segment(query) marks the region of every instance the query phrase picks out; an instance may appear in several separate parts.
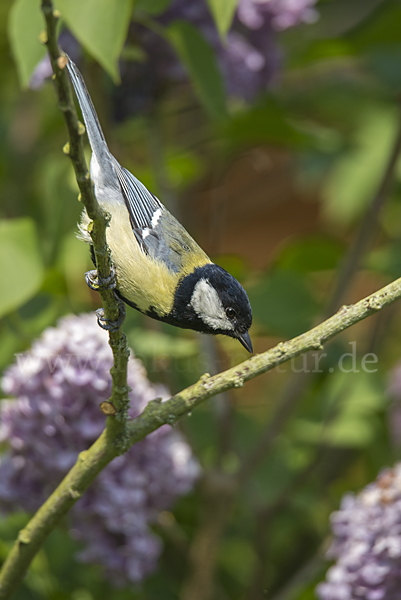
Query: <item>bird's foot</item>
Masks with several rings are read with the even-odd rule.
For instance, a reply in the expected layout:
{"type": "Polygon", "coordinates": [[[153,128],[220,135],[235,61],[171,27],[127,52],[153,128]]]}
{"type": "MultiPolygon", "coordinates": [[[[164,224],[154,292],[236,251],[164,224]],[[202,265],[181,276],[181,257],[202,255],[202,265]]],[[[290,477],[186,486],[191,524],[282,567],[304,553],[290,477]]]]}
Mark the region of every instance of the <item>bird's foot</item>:
{"type": "Polygon", "coordinates": [[[89,288],[95,291],[98,291],[108,289],[115,289],[116,285],[116,273],[114,268],[112,266],[110,276],[105,279],[98,278],[97,270],[92,270],[85,273],[85,280],[89,288]]]}
{"type": "Polygon", "coordinates": [[[117,331],[121,326],[125,318],[126,312],[124,303],[121,299],[116,296],[119,306],[119,314],[118,319],[114,321],[107,319],[104,315],[104,309],[100,308],[95,311],[97,317],[98,325],[102,328],[108,331],[117,331]]]}

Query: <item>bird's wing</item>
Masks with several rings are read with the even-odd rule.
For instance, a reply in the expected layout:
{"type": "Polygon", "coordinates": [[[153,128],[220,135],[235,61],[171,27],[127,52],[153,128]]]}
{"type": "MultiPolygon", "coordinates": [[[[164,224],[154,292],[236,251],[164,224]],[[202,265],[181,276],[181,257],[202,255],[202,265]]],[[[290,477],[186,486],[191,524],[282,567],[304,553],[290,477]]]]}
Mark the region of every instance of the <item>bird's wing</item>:
{"type": "Polygon", "coordinates": [[[133,175],[113,158],[114,167],[128,211],[133,232],[142,250],[154,259],[165,263],[170,270],[176,273],[180,272],[185,261],[185,254],[196,244],[179,222],[172,216],[158,199],[133,175]]]}
{"type": "MultiPolygon", "coordinates": [[[[133,175],[126,169],[119,164],[117,160],[113,158],[113,163],[115,170],[124,198],[130,217],[131,223],[135,233],[137,236],[136,230],[138,230],[139,237],[145,229],[151,227],[155,217],[154,216],[157,211],[164,208],[160,201],[133,175]]],[[[144,239],[140,239],[140,244],[144,239]]]]}

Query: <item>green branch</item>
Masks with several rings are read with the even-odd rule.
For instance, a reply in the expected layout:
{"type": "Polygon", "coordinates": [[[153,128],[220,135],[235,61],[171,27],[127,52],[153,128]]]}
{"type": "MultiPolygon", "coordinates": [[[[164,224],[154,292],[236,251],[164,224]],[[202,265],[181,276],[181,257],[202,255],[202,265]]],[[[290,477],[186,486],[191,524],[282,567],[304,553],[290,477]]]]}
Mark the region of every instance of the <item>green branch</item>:
{"type": "MultiPolygon", "coordinates": [[[[140,415],[127,425],[130,446],[143,439],[150,433],[164,424],[173,424],[181,417],[212,396],[229,389],[242,386],[246,382],[305,352],[312,350],[320,350],[328,340],[362,320],[381,310],[401,298],[401,278],[354,305],[342,307],[335,315],[309,331],[291,340],[281,343],[262,354],[252,357],[239,365],[212,377],[206,374],[196,383],[164,402],[159,399],[151,401],[140,415]]],[[[0,600],[7,600],[20,583],[29,564],[47,536],[100,472],[119,452],[110,436],[110,432],[106,430],[90,449],[80,454],[77,462],[62,482],[19,535],[0,573],[0,600]]]]}
{"type": "Polygon", "coordinates": [[[128,425],[128,429],[131,443],[135,443],[156,429],[163,424],[173,425],[180,417],[186,414],[210,397],[230,389],[243,386],[246,382],[310,350],[321,350],[328,340],[362,320],[381,310],[395,301],[401,298],[401,277],[385,287],[354,305],[344,306],[333,316],[307,332],[288,341],[280,343],[273,348],[259,355],[254,356],[239,365],[212,377],[206,374],[196,383],[164,402],[157,400],[150,402],[141,415],[128,425]]]}
{"type": "MultiPolygon", "coordinates": [[[[42,0],[42,9],[46,23],[46,33],[43,37],[46,43],[54,75],[53,77],[60,110],[64,117],[69,135],[69,141],[63,150],[69,155],[73,165],[80,193],[80,198],[92,222],[90,234],[92,239],[99,280],[106,280],[110,278],[112,271],[112,264],[106,238],[106,230],[110,216],[101,209],[94,194],[93,185],[86,164],[82,137],[85,129],[78,119],[73,100],[69,78],[65,68],[67,60],[65,56],[61,54],[57,42],[57,27],[58,15],[53,8],[52,0],[42,0]]],[[[119,329],[110,333],[109,342],[113,352],[114,364],[111,371],[112,379],[112,394],[110,403],[106,403],[105,410],[106,414],[112,414],[113,418],[107,419],[107,427],[114,431],[114,443],[118,442],[122,451],[126,449],[125,426],[127,418],[128,401],[127,368],[129,350],[124,333],[119,329]]],[[[104,309],[105,317],[113,322],[119,318],[120,307],[112,289],[99,289],[104,309]]]]}

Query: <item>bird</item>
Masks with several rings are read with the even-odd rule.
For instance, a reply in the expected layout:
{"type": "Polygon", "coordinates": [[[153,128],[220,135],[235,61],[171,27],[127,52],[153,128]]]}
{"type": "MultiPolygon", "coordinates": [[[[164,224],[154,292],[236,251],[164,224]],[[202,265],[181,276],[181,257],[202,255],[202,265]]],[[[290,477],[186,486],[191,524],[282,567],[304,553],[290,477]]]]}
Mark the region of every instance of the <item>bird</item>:
{"type": "MultiPolygon", "coordinates": [[[[166,208],[135,176],[122,166],[110,152],[92,101],[81,73],[72,60],[66,55],[68,73],[80,107],[91,149],[90,174],[93,183],[95,196],[99,204],[111,217],[105,233],[116,275],[115,292],[121,301],[148,316],[174,326],[213,335],[220,334],[237,339],[248,352],[253,353],[253,348],[249,332],[252,322],[252,309],[247,293],[238,281],[224,269],[213,262],[178,221],[166,208]]],[[[92,244],[88,229],[90,220],[84,209],[79,226],[81,239],[92,244]]]]}

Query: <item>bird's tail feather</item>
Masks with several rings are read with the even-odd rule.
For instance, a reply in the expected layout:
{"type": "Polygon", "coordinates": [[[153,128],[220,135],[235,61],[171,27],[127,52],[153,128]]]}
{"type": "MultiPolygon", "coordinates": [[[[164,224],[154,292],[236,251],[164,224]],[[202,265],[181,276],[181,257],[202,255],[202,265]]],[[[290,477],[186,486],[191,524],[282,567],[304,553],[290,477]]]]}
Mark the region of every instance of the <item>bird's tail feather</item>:
{"type": "Polygon", "coordinates": [[[77,97],[82,113],[91,147],[100,164],[105,151],[108,153],[108,150],[104,135],[98,119],[97,114],[83,78],[79,70],[73,61],[66,55],[68,59],[67,65],[67,69],[77,97]]]}

